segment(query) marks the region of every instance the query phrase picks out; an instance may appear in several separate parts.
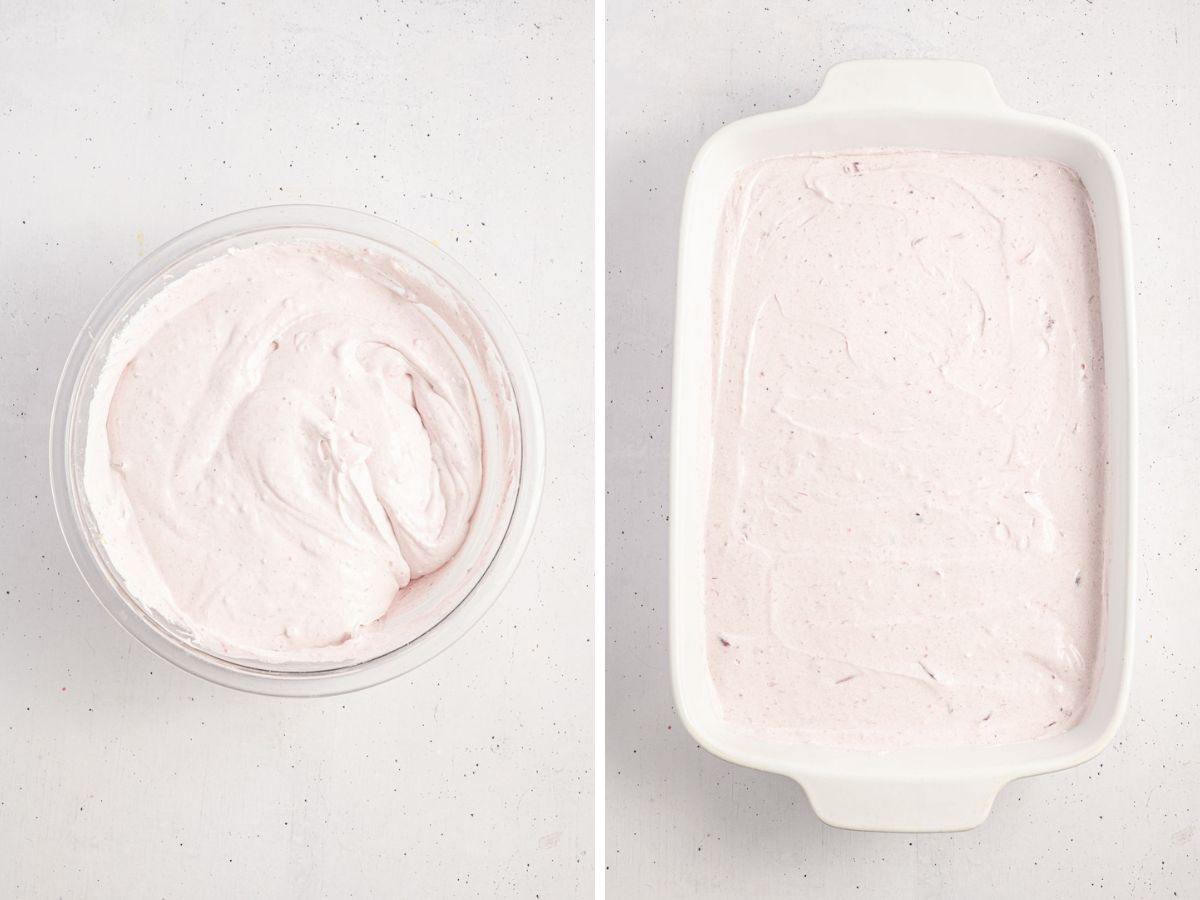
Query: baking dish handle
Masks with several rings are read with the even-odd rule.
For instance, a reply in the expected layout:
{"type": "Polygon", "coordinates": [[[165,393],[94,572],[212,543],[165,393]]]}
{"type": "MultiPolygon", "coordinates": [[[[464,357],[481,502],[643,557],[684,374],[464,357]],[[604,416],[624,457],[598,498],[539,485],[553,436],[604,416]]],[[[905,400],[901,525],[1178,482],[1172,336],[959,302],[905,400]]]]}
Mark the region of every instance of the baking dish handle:
{"type": "Polygon", "coordinates": [[[1004,781],[953,779],[891,781],[880,779],[816,778],[806,775],[801,783],[816,815],[829,825],[856,830],[892,832],[942,832],[967,830],[976,827],[987,818],[997,794],[1004,785],[1004,781]]]}
{"type": "Polygon", "coordinates": [[[829,69],[817,94],[806,107],[844,111],[901,109],[907,112],[987,112],[1007,109],[996,89],[989,70],[979,64],[947,60],[863,60],[840,63],[829,69]]]}

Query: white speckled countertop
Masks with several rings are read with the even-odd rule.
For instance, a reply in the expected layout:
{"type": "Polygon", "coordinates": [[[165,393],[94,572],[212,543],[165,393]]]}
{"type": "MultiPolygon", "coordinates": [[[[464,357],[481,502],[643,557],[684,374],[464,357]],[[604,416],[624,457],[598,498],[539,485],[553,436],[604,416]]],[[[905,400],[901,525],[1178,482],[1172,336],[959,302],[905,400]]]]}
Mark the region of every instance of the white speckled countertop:
{"type": "Polygon", "coordinates": [[[500,4],[446,3],[307,3],[121,2],[98,4],[6,4],[0,15],[0,161],[4,170],[0,230],[0,573],[0,891],[3,897],[223,897],[300,898],[592,896],[592,304],[592,11],[588,5],[536,0],[500,4]],[[510,316],[540,378],[548,426],[547,486],[538,530],[515,581],[480,625],[441,657],[409,676],[345,698],[292,702],[235,694],[177,671],[129,638],[89,594],[66,553],[48,497],[47,432],[54,385],[69,346],[88,311],[142,252],[219,213],[278,202],[330,203],[378,213],[436,240],[478,276],[510,316]]]}
{"type": "Polygon", "coordinates": [[[622,402],[608,404],[608,770],[607,875],[611,898],[839,898],[1200,897],[1200,659],[1195,648],[1200,619],[1196,507],[1200,507],[1200,356],[1199,275],[1193,261],[1198,228],[1194,205],[1179,200],[1200,194],[1200,138],[1196,120],[1200,64],[1191,48],[1200,37],[1200,10],[1166,0],[1134,3],[996,4],[975,0],[889,4],[824,0],[792,4],[744,3],[701,15],[692,4],[611,0],[608,12],[608,392],[622,402]],[[1099,133],[1121,157],[1131,198],[1140,309],[1142,480],[1138,654],[1131,710],[1113,745],[1094,761],[1069,772],[1019,782],[1002,791],[990,819],[978,830],[956,835],[877,835],[830,830],[815,819],[797,785],[780,777],[738,768],[706,754],[685,734],[671,704],[665,638],[668,423],[676,235],[687,168],[701,142],[724,123],[758,112],[796,105],[812,97],[827,66],[844,59],[890,56],[958,57],[986,64],[1010,105],[1066,118],[1099,133]]]}

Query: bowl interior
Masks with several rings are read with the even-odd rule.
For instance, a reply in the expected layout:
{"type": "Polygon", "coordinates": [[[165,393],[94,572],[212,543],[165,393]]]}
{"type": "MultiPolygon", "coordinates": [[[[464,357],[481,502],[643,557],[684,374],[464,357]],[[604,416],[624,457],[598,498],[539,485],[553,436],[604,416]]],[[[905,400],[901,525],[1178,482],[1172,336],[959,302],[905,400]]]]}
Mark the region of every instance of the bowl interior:
{"type": "Polygon", "coordinates": [[[465,271],[430,244],[391,223],[349,211],[314,207],[277,207],[234,214],[188,232],[143,259],[102,301],[81,333],[63,374],[56,403],[51,453],[60,521],[72,552],[92,590],[115,617],[154,651],[198,674],[226,684],[274,693],[328,693],[373,683],[422,663],[467,630],[490,604],[511,573],[530,530],[540,487],[541,443],[540,417],[531,375],[516,340],[491,298],[465,271]],[[483,365],[492,367],[515,404],[517,429],[477,390],[484,441],[484,477],[478,509],[499,509],[497,516],[474,516],[463,546],[437,574],[437,590],[402,613],[419,631],[417,636],[368,659],[307,663],[269,663],[225,655],[194,643],[187,629],[137,601],[104,551],[81,479],[93,396],[112,342],[133,314],[169,283],[192,269],[231,250],[264,243],[297,241],[333,242],[388,255],[399,263],[404,273],[465,306],[479,330],[467,342],[485,342],[484,362],[456,335],[445,329],[475,385],[483,384],[483,365]],[[515,478],[509,478],[498,457],[507,438],[518,464],[515,478]]]}

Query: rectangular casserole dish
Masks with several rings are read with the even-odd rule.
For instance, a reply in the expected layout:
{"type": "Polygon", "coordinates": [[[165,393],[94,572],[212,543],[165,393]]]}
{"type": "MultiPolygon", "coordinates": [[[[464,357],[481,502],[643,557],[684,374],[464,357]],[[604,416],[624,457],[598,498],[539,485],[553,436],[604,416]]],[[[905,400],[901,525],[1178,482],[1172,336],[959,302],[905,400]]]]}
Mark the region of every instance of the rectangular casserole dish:
{"type": "Polygon", "coordinates": [[[801,107],[747,118],[722,128],[705,143],[692,166],[684,202],[679,253],[672,406],[669,637],[673,687],[679,715],[695,739],[711,753],[738,764],[791,777],[801,784],[817,816],[828,824],[852,829],[913,832],[965,830],[984,821],[999,790],[1012,780],[1078,765],[1100,752],[1116,732],[1127,702],[1132,666],[1135,553],[1135,360],[1133,291],[1128,214],[1122,175],[1113,152],[1092,133],[1059,120],[1012,110],[1002,102],[986,69],[972,63],[926,60],[854,61],[832,67],[815,98],[801,107]],[[1072,730],[1041,740],[1003,746],[901,750],[885,753],[820,748],[753,738],[729,726],[719,715],[706,658],[704,529],[712,450],[713,277],[722,209],[736,171],[761,159],[803,153],[844,151],[875,147],[915,148],[1052,159],[1078,172],[1094,204],[1108,411],[1108,482],[1106,486],[1108,553],[1106,620],[1099,685],[1091,709],[1072,730]]]}

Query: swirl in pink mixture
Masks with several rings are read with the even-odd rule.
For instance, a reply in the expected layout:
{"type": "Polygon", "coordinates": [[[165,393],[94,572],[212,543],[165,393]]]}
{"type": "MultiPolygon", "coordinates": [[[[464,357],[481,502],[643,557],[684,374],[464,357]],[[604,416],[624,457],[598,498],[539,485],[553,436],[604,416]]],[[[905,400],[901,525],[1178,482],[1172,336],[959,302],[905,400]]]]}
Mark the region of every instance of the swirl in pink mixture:
{"type": "Polygon", "coordinates": [[[481,566],[480,546],[511,500],[517,461],[516,415],[504,370],[470,310],[435,284],[407,274],[387,256],[339,245],[295,241],[232,251],[193,270],[151,299],[114,339],[93,401],[85,465],[85,489],[105,553],[138,602],[187,631],[198,644],[230,656],[271,661],[353,660],[383,653],[422,632],[446,613],[481,566]],[[476,524],[485,536],[469,540],[476,524]]]}
{"type": "Polygon", "coordinates": [[[1041,738],[1071,728],[1087,710],[1098,675],[1106,570],[1105,488],[1106,417],[1097,262],[1090,199],[1075,173],[1047,160],[867,149],[858,153],[771,159],[740,172],[728,201],[715,283],[718,350],[714,375],[714,442],[706,543],[708,660],[724,716],[739,729],[801,743],[867,749],[1002,744],[1041,738]]]}

